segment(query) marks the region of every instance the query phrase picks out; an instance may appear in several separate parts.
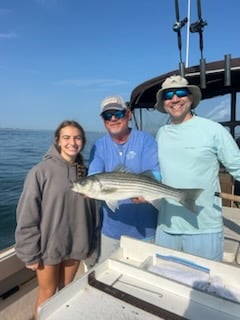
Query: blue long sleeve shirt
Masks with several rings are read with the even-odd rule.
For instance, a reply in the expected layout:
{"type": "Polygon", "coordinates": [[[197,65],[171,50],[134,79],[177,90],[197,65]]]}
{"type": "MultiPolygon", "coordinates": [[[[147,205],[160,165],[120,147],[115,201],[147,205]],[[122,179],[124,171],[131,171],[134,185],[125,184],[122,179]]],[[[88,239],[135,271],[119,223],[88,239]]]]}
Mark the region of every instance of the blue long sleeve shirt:
{"type": "MultiPolygon", "coordinates": [[[[151,171],[158,179],[160,175],[158,163],[157,144],[153,136],[149,133],[133,129],[131,129],[130,136],[125,144],[118,144],[114,142],[109,134],[105,135],[96,142],[93,146],[90,154],[89,171],[88,175],[104,172],[111,172],[120,166],[121,166],[133,173],[139,174],[145,171],[151,171]]],[[[102,207],[103,213],[102,233],[109,237],[116,239],[120,239],[121,235],[127,235],[139,239],[151,238],[154,237],[157,224],[157,218],[158,212],[150,203],[135,204],[129,199],[119,201],[119,208],[115,212],[111,211],[103,201],[102,207]]]]}

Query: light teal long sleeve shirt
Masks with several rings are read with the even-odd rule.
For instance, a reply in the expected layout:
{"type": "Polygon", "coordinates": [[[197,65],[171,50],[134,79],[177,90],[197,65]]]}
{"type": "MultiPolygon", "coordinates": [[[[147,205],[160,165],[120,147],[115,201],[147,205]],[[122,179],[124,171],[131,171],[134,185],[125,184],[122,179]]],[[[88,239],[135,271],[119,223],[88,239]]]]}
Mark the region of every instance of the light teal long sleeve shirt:
{"type": "Polygon", "coordinates": [[[173,124],[169,124],[160,128],[156,137],[158,145],[158,153],[161,170],[162,182],[173,187],[180,188],[202,188],[204,190],[196,201],[198,214],[189,211],[180,204],[171,200],[165,199],[161,201],[158,223],[158,227],[167,232],[175,234],[196,234],[218,232],[223,230],[222,207],[221,199],[214,194],[220,191],[219,173],[220,161],[227,170],[236,180],[240,180],[240,152],[238,147],[231,135],[223,126],[216,122],[195,116],[187,121],[177,125],[173,124]]]}

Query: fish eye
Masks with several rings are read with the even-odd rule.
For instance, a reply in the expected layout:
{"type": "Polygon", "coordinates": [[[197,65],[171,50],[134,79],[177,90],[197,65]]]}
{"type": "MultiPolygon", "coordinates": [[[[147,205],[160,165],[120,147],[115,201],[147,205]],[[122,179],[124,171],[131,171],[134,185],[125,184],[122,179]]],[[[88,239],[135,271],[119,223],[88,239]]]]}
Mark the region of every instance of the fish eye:
{"type": "Polygon", "coordinates": [[[80,177],[79,182],[82,186],[86,185],[86,179],[81,178],[80,177]]]}

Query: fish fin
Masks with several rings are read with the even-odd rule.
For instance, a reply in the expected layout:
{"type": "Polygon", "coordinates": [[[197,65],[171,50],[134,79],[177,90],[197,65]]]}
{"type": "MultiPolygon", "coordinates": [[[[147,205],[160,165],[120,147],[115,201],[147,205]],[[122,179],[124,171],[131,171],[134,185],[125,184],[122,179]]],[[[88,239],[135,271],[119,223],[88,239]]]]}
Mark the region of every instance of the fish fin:
{"type": "Polygon", "coordinates": [[[113,172],[126,173],[130,173],[140,177],[143,176],[151,179],[155,181],[156,181],[156,178],[153,172],[154,171],[148,170],[144,171],[140,173],[134,173],[130,170],[124,166],[122,165],[120,165],[116,167],[113,172]]]}
{"type": "Polygon", "coordinates": [[[153,172],[154,171],[148,170],[146,171],[145,171],[139,174],[140,175],[153,179],[155,182],[156,180],[156,179],[153,172]]]}
{"type": "Polygon", "coordinates": [[[118,201],[108,200],[109,201],[105,201],[108,207],[109,207],[114,213],[116,209],[119,209],[118,201]]]}
{"type": "Polygon", "coordinates": [[[118,165],[113,171],[114,172],[127,173],[131,173],[131,171],[129,169],[122,165],[118,165]]]}
{"type": "MultiPolygon", "coordinates": [[[[153,179],[154,181],[159,180],[161,179],[156,179],[156,176],[155,176],[153,171],[149,170],[147,170],[137,174],[135,172],[135,175],[143,176],[153,179]]],[[[129,169],[122,165],[118,165],[113,171],[113,172],[126,173],[132,173],[129,169]]]]}
{"type": "Polygon", "coordinates": [[[203,189],[181,189],[182,192],[183,190],[183,196],[179,202],[186,208],[194,213],[198,213],[199,212],[196,207],[196,203],[195,202],[196,200],[203,191],[203,189]]]}
{"type": "MultiPolygon", "coordinates": [[[[133,173],[136,175],[143,176],[154,179],[155,180],[156,180],[154,176],[153,171],[149,170],[145,170],[147,171],[144,171],[140,173],[133,173]]],[[[129,169],[122,165],[117,166],[114,170],[114,172],[127,173],[132,173],[129,169]]]]}

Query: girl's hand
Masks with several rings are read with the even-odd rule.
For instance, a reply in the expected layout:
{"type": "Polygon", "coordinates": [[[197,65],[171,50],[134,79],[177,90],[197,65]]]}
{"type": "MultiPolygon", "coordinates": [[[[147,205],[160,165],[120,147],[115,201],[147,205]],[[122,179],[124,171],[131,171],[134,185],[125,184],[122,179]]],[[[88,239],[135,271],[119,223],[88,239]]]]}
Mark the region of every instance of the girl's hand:
{"type": "Polygon", "coordinates": [[[132,202],[136,204],[141,203],[146,203],[147,201],[143,198],[145,197],[137,197],[135,198],[131,198],[132,202]]]}
{"type": "Polygon", "coordinates": [[[39,267],[39,262],[31,265],[26,264],[25,266],[28,270],[29,269],[33,271],[36,271],[39,267]]]}

